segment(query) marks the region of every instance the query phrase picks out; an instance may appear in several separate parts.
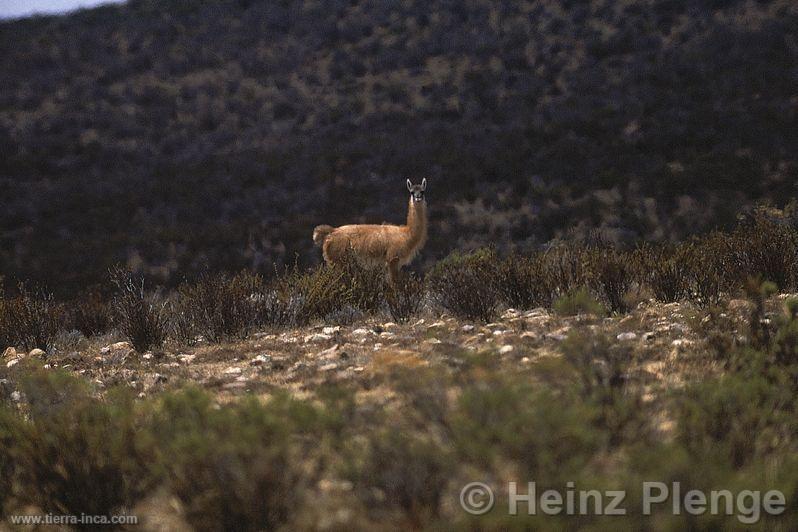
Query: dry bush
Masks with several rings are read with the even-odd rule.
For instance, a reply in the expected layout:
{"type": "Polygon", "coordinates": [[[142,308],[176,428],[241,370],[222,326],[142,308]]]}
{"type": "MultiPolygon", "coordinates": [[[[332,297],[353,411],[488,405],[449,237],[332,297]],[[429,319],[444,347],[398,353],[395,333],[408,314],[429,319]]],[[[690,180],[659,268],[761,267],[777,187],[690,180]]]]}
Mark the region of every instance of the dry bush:
{"type": "Polygon", "coordinates": [[[488,249],[481,249],[468,254],[453,253],[438,263],[428,275],[427,281],[434,298],[441,306],[456,316],[470,320],[489,321],[495,315],[499,301],[499,294],[496,286],[497,278],[497,265],[498,259],[495,251],[488,249]]]}
{"type": "Polygon", "coordinates": [[[164,310],[164,305],[155,303],[152,298],[145,293],[144,278],[137,279],[129,272],[119,269],[113,271],[111,279],[116,289],[112,303],[116,321],[120,330],[139,353],[152,348],[158,348],[162,346],[168,329],[168,324],[164,310]]]}
{"type": "Polygon", "coordinates": [[[634,272],[630,254],[620,252],[609,247],[601,248],[596,247],[587,250],[585,254],[586,268],[590,273],[590,282],[593,288],[606,303],[612,312],[625,312],[629,310],[627,295],[632,287],[634,280],[634,272]]]}
{"type": "Polygon", "coordinates": [[[519,309],[529,309],[542,306],[547,307],[551,305],[552,290],[551,279],[547,272],[543,254],[535,254],[531,256],[522,256],[514,253],[499,262],[497,269],[497,286],[503,297],[510,306],[519,309]]]}
{"type": "Polygon", "coordinates": [[[175,308],[177,313],[174,319],[177,334],[183,337],[187,336],[186,327],[191,328],[211,342],[217,342],[246,335],[251,329],[259,323],[260,317],[259,305],[264,289],[262,277],[247,272],[242,272],[233,276],[225,273],[205,274],[192,284],[185,284],[179,288],[175,308]]]}
{"type": "Polygon", "coordinates": [[[418,313],[423,303],[425,292],[425,285],[424,280],[409,272],[407,275],[401,275],[395,285],[389,286],[386,290],[386,299],[391,316],[394,321],[401,323],[405,322],[418,313]]]}
{"type": "Polygon", "coordinates": [[[74,302],[71,308],[70,317],[72,327],[81,332],[86,338],[96,335],[106,333],[113,327],[112,313],[109,303],[104,300],[100,294],[93,292],[85,297],[74,302]]]}
{"type": "Polygon", "coordinates": [[[63,309],[54,302],[52,295],[42,290],[30,290],[23,284],[19,284],[19,295],[13,298],[0,300],[0,339],[3,343],[3,349],[8,346],[21,347],[26,350],[38,348],[48,351],[52,348],[56,335],[65,322],[63,309]]]}

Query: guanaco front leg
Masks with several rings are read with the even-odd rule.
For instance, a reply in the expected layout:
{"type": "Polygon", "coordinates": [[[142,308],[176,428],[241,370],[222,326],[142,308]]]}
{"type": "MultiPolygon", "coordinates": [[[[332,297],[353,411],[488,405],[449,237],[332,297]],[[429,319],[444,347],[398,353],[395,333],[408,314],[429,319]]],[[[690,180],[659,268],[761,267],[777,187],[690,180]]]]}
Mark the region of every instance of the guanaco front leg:
{"type": "Polygon", "coordinates": [[[389,261],[388,266],[390,281],[393,286],[396,286],[399,278],[399,258],[395,257],[389,261]]]}

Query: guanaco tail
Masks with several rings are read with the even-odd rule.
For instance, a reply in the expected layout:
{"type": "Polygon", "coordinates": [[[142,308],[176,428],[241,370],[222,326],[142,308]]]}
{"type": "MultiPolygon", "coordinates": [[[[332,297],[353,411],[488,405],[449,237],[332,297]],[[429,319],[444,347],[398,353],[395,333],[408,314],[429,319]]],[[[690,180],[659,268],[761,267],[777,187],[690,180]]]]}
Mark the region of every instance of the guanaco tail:
{"type": "Polygon", "coordinates": [[[320,225],[315,228],[313,234],[314,243],[322,247],[324,260],[329,264],[341,262],[348,253],[352,253],[356,259],[362,263],[387,267],[392,284],[397,281],[400,267],[409,263],[425,244],[427,237],[427,217],[425,196],[426,178],[419,185],[414,185],[408,178],[407,187],[410,193],[406,225],[372,224],[345,225],[335,228],[328,225],[320,225]]]}

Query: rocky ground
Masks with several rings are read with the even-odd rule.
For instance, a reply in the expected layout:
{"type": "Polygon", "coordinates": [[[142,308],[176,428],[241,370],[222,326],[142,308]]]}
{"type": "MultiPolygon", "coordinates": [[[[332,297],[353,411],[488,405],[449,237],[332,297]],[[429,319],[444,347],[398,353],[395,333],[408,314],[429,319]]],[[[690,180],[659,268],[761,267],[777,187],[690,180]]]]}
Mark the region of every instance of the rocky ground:
{"type": "MultiPolygon", "coordinates": [[[[374,378],[394,366],[444,365],[455,370],[469,353],[484,352],[509,371],[519,371],[560,355],[559,346],[573,329],[588,329],[599,332],[630,349],[635,374],[654,393],[659,389],[718,370],[703,357],[695,357],[707,340],[701,328],[712,316],[688,303],[643,303],[628,315],[603,318],[588,316],[562,317],[542,308],[522,312],[507,308],[495,322],[484,324],[463,322],[448,316],[429,316],[404,324],[372,320],[348,326],[316,326],[286,331],[259,331],[242,340],[220,344],[209,344],[201,338],[192,346],[167,346],[162,350],[138,354],[127,343],[111,335],[78,342],[73,350],[64,349],[49,355],[40,350],[22,354],[9,347],[3,355],[3,362],[9,369],[25,358],[39,358],[44,368],[60,368],[82,376],[92,382],[98,390],[121,384],[134,388],[142,398],[191,383],[213,391],[221,401],[243,394],[267,394],[275,388],[288,389],[300,396],[309,394],[320,384],[331,381],[352,381],[360,383],[373,394],[374,378]]],[[[748,316],[747,302],[734,299],[719,317],[743,325],[748,316]]]]}
{"type": "MultiPolygon", "coordinates": [[[[25,354],[8,347],[2,356],[3,372],[9,379],[0,379],[0,392],[21,404],[27,399],[15,386],[15,369],[33,363],[47,369],[59,368],[88,380],[98,395],[115,386],[130,386],[141,399],[192,385],[198,386],[213,394],[221,405],[245,394],[267,398],[280,388],[299,398],[312,398],[323,385],[332,382],[347,382],[355,388],[357,402],[364,407],[402,408],[404,395],[395,387],[399,381],[391,377],[397,371],[430,367],[455,375],[473,372],[472,357],[486,357],[497,372],[555,381],[563,376],[557,365],[572,337],[593,332],[624,357],[624,378],[652,408],[654,425],[666,440],[673,434],[674,423],[667,406],[668,391],[724,371],[722,362],[711,355],[716,332],[729,341],[745,343],[753,304],[744,300],[733,300],[708,310],[689,303],[644,302],[628,314],[604,318],[588,315],[560,316],[542,308],[526,311],[506,309],[494,323],[470,323],[430,312],[404,325],[376,319],[346,325],[318,325],[292,330],[263,330],[237,341],[213,345],[200,338],[191,346],[166,345],[162,350],[138,354],[118,336],[64,339],[52,354],[37,349],[25,354]]],[[[175,499],[157,492],[133,510],[148,530],[187,530],[175,499]]],[[[315,497],[334,506],[340,492],[352,489],[326,477],[315,487],[315,497]]],[[[783,295],[767,301],[768,313],[781,312],[783,295]]],[[[338,519],[336,512],[321,505],[320,519],[338,519]]],[[[458,394],[458,378],[447,380],[450,394],[458,394]]],[[[339,521],[349,522],[345,515],[339,521]]]]}

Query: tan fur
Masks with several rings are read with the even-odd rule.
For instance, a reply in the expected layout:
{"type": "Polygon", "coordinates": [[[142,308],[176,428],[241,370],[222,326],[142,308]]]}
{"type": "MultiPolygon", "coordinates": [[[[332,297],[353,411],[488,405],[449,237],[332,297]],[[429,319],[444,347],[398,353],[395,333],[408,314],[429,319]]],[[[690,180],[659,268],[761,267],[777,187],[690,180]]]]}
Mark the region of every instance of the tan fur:
{"type": "Polygon", "coordinates": [[[409,201],[407,221],[407,225],[374,224],[346,225],[335,228],[325,225],[317,226],[314,230],[314,242],[321,244],[325,261],[330,264],[342,261],[347,253],[353,253],[356,259],[364,263],[376,266],[381,265],[387,268],[392,282],[396,281],[400,267],[409,263],[425,244],[427,236],[427,217],[425,201],[414,201],[412,195],[409,201]]]}

